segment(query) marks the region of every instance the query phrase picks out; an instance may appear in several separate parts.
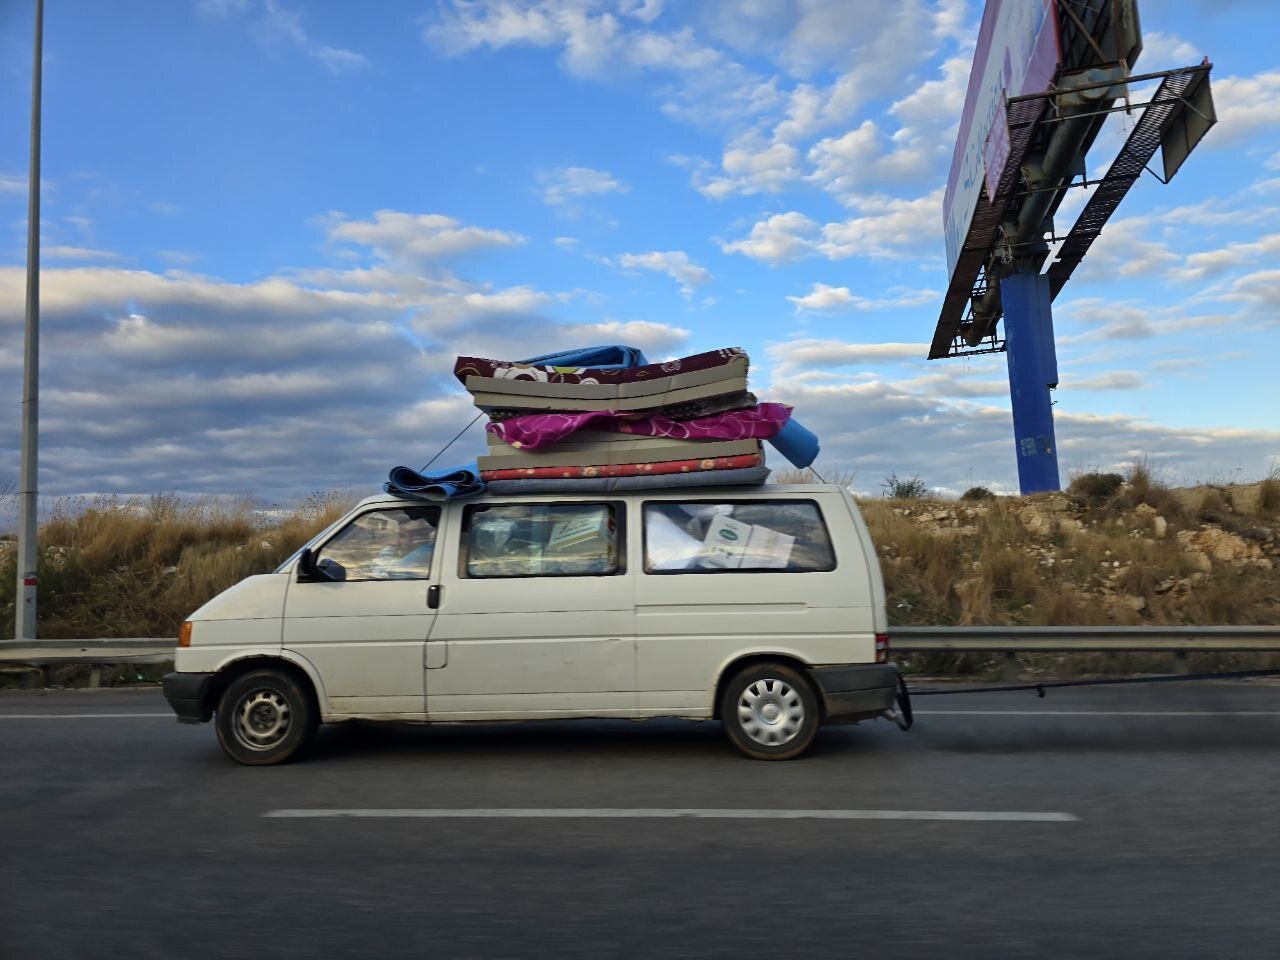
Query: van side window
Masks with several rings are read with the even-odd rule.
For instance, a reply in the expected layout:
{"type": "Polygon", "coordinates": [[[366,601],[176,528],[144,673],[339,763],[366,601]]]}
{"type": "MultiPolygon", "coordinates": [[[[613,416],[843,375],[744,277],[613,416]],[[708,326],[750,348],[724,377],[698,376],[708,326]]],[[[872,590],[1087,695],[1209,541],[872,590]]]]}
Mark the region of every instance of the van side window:
{"type": "Polygon", "coordinates": [[[466,578],[490,578],[612,575],[621,572],[617,512],[615,505],[606,503],[468,505],[464,518],[463,550],[459,560],[459,576],[466,578]]]}
{"type": "Polygon", "coordinates": [[[816,503],[809,501],[744,501],[691,500],[685,501],[651,501],[644,504],[644,568],[646,573],[714,573],[739,571],[816,572],[835,570],[836,564],[830,536],[816,503]]]}
{"type": "Polygon", "coordinates": [[[440,517],[439,506],[419,507],[375,510],[357,516],[324,544],[319,553],[319,559],[334,559],[344,567],[347,581],[408,580],[429,579],[440,517]]]}

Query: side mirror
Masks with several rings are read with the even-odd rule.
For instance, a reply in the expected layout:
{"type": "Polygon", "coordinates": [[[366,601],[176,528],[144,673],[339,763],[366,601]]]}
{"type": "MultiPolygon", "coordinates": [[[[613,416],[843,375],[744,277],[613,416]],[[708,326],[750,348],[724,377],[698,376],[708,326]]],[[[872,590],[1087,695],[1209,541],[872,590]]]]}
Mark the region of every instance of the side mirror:
{"type": "Polygon", "coordinates": [[[329,558],[324,558],[318,563],[316,568],[320,578],[331,581],[342,582],[346,580],[346,571],[344,566],[337,561],[329,558]]]}
{"type": "Polygon", "coordinates": [[[300,582],[304,582],[317,579],[316,558],[310,547],[302,549],[299,558],[297,568],[300,582]]]}

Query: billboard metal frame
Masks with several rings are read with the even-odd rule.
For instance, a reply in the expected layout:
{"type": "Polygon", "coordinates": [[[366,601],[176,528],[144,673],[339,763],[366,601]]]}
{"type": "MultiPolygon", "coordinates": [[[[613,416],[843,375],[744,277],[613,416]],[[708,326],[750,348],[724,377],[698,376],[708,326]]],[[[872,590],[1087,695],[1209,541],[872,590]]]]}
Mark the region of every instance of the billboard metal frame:
{"type": "Polygon", "coordinates": [[[1059,386],[1051,305],[1120,202],[1145,169],[1164,182],[1174,174],[1216,120],[1208,80],[1211,63],[1136,76],[1130,69],[1142,50],[1137,0],[986,0],[944,201],[943,222],[950,278],[928,358],[1006,352],[1019,483],[1023,494],[1060,489],[1051,392],[1059,386]],[[1089,181],[1085,159],[1109,114],[1121,111],[1137,116],[1132,131],[1103,176],[1089,181]],[[1078,185],[1094,189],[1069,232],[1059,237],[1052,221],[1069,189],[1078,185]],[[1130,84],[1158,79],[1160,85],[1148,102],[1133,103],[1130,84]],[[1155,149],[1163,149],[1165,178],[1149,169],[1155,149]]]}

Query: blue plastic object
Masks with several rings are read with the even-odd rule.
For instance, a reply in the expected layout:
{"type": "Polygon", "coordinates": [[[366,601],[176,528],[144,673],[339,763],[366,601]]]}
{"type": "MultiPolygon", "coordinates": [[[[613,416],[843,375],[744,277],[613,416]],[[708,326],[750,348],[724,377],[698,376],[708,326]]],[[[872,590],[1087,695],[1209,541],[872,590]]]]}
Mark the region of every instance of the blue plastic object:
{"type": "Polygon", "coordinates": [[[388,480],[384,485],[385,492],[398,496],[417,499],[458,498],[477,495],[485,490],[487,484],[480,478],[477,466],[474,462],[461,467],[427,473],[423,473],[406,466],[399,466],[392,469],[388,480]]]}
{"type": "Polygon", "coordinates": [[[621,345],[610,345],[587,348],[583,348],[538,356],[519,362],[543,366],[588,367],[599,369],[618,369],[646,365],[648,360],[639,348],[621,345]]]}
{"type": "Polygon", "coordinates": [[[768,440],[794,467],[803,468],[810,466],[816,459],[820,451],[820,444],[817,436],[791,417],[777,434],[768,440]]]}
{"type": "Polygon", "coordinates": [[[1000,280],[1017,465],[1021,494],[1060,490],[1060,482],[1050,389],[1058,384],[1049,280],[1046,276],[1033,273],[1017,273],[1000,280]]]}

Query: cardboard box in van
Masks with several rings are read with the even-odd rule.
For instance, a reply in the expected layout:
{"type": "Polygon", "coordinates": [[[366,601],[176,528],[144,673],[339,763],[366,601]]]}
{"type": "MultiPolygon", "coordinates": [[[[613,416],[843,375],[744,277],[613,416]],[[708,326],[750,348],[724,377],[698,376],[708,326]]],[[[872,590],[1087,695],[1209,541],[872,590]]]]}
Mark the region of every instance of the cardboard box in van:
{"type": "Polygon", "coordinates": [[[747,567],[755,569],[781,569],[787,566],[795,541],[794,537],[760,525],[744,523],[726,515],[715,515],[705,537],[701,561],[703,566],[738,570],[747,560],[747,567]]]}

